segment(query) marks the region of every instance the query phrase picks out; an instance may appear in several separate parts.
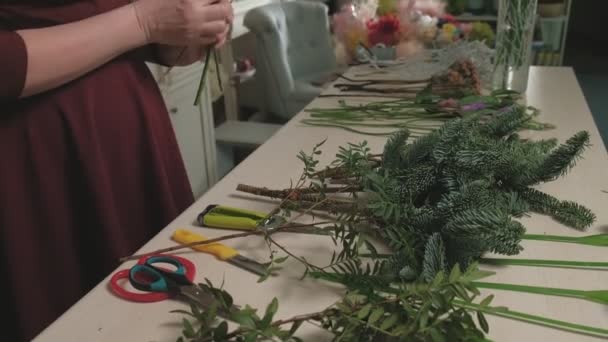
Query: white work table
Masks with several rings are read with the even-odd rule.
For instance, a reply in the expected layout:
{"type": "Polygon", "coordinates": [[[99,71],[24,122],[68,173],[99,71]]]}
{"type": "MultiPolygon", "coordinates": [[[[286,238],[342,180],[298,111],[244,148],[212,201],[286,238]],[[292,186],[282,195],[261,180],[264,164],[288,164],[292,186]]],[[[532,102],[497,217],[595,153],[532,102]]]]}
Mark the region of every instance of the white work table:
{"type": "MultiPolygon", "coordinates": [[[[584,234],[567,228],[544,216],[534,215],[523,220],[529,233],[579,236],[608,232],[608,193],[601,192],[608,189],[608,156],[572,69],[533,67],[531,74],[526,103],[542,110],[539,120],[557,125],[556,130],[528,133],[533,138],[557,137],[561,143],[579,130],[588,130],[593,145],[584,153],[584,157],[568,176],[544,185],[541,189],[560,198],[575,201],[590,208],[597,216],[597,223],[584,234]]],[[[350,142],[369,141],[373,153],[380,152],[386,138],[365,136],[331,128],[307,127],[298,122],[308,114],[300,113],[141,249],[140,253],[175,245],[170,236],[177,228],[186,228],[213,238],[233,232],[196,227],[193,223],[199,213],[209,204],[223,204],[267,212],[275,207],[275,202],[236,192],[238,183],[284,189],[300,176],[302,165],[295,156],[301,150],[310,151],[315,144],[326,139],[320,165],[333,159],[338,147],[350,142]]],[[[109,276],[37,337],[35,341],[134,341],[174,341],[180,336],[182,315],[168,311],[187,308],[184,303],[174,300],[148,304],[128,302],[113,295],[108,288],[109,276]]],[[[258,277],[206,254],[183,249],[179,254],[195,262],[197,269],[196,282],[203,282],[206,277],[218,286],[224,281],[224,288],[232,294],[237,305],[248,304],[263,310],[275,295],[279,300],[277,319],[322,310],[340,298],[344,291],[340,287],[323,281],[300,280],[303,267],[290,258],[279,275],[257,284],[258,277]]],[[[608,329],[608,306],[573,299],[491,290],[482,293],[495,293],[494,305],[506,306],[513,310],[608,329]]],[[[590,290],[608,289],[608,272],[565,269],[509,266],[492,269],[498,273],[484,281],[590,290]]],[[[593,341],[597,339],[487,315],[493,341],[593,341]]],[[[524,250],[517,258],[593,261],[608,261],[608,254],[605,248],[543,242],[523,241],[524,250]]],[[[295,253],[318,265],[326,265],[335,247],[329,237],[280,233],[274,238],[295,253]]],[[[270,254],[262,238],[250,237],[245,239],[228,240],[226,244],[236,248],[244,255],[265,262],[270,254]]],[[[310,324],[303,324],[298,335],[306,341],[329,340],[329,334],[310,324]]],[[[335,105],[338,99],[320,98],[310,105],[314,107],[335,105]]],[[[135,262],[128,262],[118,269],[130,267],[135,262]]]]}

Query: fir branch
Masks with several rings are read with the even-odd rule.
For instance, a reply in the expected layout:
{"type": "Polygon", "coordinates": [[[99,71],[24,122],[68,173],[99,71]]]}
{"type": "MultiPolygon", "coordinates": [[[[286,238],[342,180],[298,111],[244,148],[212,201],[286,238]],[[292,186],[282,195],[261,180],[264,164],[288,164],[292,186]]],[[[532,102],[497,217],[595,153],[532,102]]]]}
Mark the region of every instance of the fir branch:
{"type": "Polygon", "coordinates": [[[550,216],[559,222],[576,229],[583,231],[589,227],[595,222],[596,218],[595,214],[588,209],[581,205],[570,201],[561,201],[550,195],[535,189],[529,189],[521,193],[523,198],[526,202],[527,201],[533,211],[550,216]]]}
{"type": "Polygon", "coordinates": [[[429,238],[425,248],[425,251],[421,275],[422,279],[428,282],[432,281],[439,272],[445,272],[447,269],[447,263],[445,259],[445,249],[440,233],[435,233],[429,238]]]}
{"type": "Polygon", "coordinates": [[[385,145],[383,155],[383,167],[390,169],[398,169],[404,167],[403,155],[405,146],[408,139],[410,135],[410,131],[404,130],[390,137],[385,145]]]}
{"type": "Polygon", "coordinates": [[[590,138],[589,133],[585,131],[581,131],[576,134],[559,147],[548,156],[540,166],[537,171],[537,180],[546,182],[548,181],[555,180],[557,177],[565,175],[569,170],[575,166],[577,161],[581,156],[585,148],[589,147],[590,138]]]}

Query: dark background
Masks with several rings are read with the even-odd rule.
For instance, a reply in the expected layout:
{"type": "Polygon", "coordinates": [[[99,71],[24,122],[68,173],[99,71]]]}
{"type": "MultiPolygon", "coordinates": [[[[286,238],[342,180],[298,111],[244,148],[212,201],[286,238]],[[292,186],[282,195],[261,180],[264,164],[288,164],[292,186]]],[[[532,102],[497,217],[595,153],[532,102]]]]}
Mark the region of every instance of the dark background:
{"type": "Polygon", "coordinates": [[[606,146],[608,146],[608,31],[606,27],[608,23],[608,1],[602,0],[573,0],[564,58],[564,65],[573,67],[602,136],[606,146]]]}

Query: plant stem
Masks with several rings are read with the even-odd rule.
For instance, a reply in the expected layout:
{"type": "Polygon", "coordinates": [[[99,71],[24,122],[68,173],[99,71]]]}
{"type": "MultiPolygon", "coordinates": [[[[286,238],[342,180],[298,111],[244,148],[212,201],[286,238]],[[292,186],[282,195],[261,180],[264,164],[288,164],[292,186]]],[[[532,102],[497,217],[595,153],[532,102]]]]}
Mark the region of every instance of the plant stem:
{"type": "Polygon", "coordinates": [[[123,257],[118,260],[121,262],[125,262],[131,260],[136,260],[146,256],[164,253],[189,248],[196,246],[213,243],[226,240],[256,235],[274,234],[280,232],[293,230],[294,228],[305,227],[314,227],[314,224],[294,224],[288,223],[268,232],[260,230],[255,230],[246,232],[227,235],[202,241],[196,241],[191,243],[173,246],[146,253],[123,257]]]}
{"type": "Polygon", "coordinates": [[[204,89],[205,81],[208,68],[213,49],[210,46],[207,50],[204,64],[203,69],[199,83],[197,90],[195,99],[194,104],[195,106],[199,105],[200,101],[200,97],[203,89],[204,89]]]}
{"type": "MultiPolygon", "coordinates": [[[[291,323],[308,321],[309,320],[318,320],[324,317],[331,315],[334,309],[328,309],[313,313],[305,314],[294,316],[288,319],[274,321],[271,325],[275,327],[291,323]]],[[[249,329],[238,328],[225,336],[225,338],[227,341],[245,332],[249,331],[249,329]]],[[[211,337],[204,341],[212,341],[211,337]]]]}
{"type": "Polygon", "coordinates": [[[481,288],[503,290],[539,294],[543,295],[567,297],[587,300],[598,303],[608,305],[608,291],[586,291],[569,289],[542,287],[511,284],[478,282],[472,282],[473,285],[481,288]]]}
{"type": "MultiPolygon", "coordinates": [[[[237,184],[237,191],[253,194],[259,196],[284,199],[285,198],[295,200],[299,199],[308,200],[307,197],[301,197],[304,195],[316,195],[320,194],[320,190],[313,188],[306,188],[295,190],[291,189],[275,190],[243,184],[237,184]]],[[[361,188],[347,186],[345,187],[338,187],[328,188],[321,190],[325,193],[337,193],[357,191],[361,189],[361,188]]]]}
{"type": "Polygon", "coordinates": [[[584,245],[604,247],[608,247],[608,234],[599,234],[587,236],[579,237],[558,236],[554,235],[534,234],[525,234],[523,238],[529,240],[546,241],[559,242],[579,244],[584,245]]]}
{"type": "Polygon", "coordinates": [[[462,308],[476,310],[488,314],[496,316],[520,321],[531,324],[535,324],[559,330],[602,338],[608,338],[608,330],[600,328],[587,326],[543,317],[510,310],[505,308],[483,307],[474,303],[468,303],[458,300],[454,300],[453,303],[462,308]]]}
{"type": "Polygon", "coordinates": [[[513,265],[526,266],[547,267],[570,268],[589,268],[593,269],[602,268],[608,268],[608,262],[567,261],[557,260],[548,260],[526,259],[497,258],[484,258],[479,261],[484,264],[495,265],[513,265]]]}

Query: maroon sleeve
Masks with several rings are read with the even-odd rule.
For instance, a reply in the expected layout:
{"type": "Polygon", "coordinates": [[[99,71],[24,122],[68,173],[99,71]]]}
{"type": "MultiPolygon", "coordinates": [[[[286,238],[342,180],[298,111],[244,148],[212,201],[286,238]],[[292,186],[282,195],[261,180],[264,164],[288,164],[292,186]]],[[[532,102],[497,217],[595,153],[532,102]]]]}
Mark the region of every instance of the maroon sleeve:
{"type": "Polygon", "coordinates": [[[27,52],[25,43],[19,34],[15,32],[0,29],[0,102],[15,99],[19,97],[25,84],[27,68],[27,52]]]}

